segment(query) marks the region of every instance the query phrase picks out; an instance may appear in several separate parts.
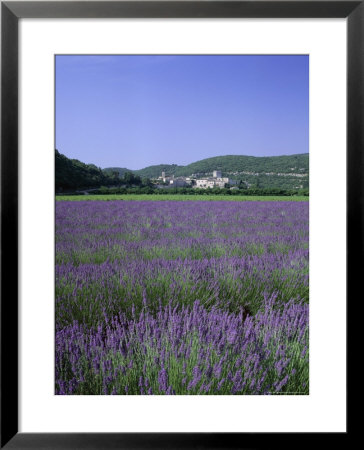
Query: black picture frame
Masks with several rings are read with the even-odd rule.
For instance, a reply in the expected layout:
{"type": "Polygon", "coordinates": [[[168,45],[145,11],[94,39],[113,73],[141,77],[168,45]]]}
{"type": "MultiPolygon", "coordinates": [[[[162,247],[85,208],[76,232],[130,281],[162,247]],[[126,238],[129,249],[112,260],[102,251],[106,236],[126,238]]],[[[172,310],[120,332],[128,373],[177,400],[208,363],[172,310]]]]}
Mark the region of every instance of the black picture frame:
{"type": "MultiPolygon", "coordinates": [[[[218,449],[271,447],[273,441],[279,439],[279,446],[306,445],[313,436],[317,444],[323,439],[327,446],[327,434],[295,433],[62,433],[18,433],[18,246],[18,22],[20,18],[240,18],[347,18],[347,224],[347,302],[358,300],[356,293],[362,291],[360,284],[364,268],[363,259],[364,185],[363,181],[364,163],[364,1],[309,0],[303,1],[242,1],[95,1],[89,2],[63,1],[1,1],[1,336],[1,448],[12,449],[117,449],[164,449],[211,448],[218,449]]],[[[349,436],[349,414],[347,414],[347,433],[335,433],[334,439],[339,443],[349,436]]],[[[347,345],[349,354],[351,346],[347,345]]]]}

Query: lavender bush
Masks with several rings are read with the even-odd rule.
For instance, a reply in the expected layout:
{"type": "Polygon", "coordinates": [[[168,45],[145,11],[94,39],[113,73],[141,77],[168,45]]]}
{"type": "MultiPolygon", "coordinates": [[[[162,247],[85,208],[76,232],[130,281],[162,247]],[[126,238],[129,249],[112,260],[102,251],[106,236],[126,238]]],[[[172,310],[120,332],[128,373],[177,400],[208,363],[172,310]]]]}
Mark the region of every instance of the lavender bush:
{"type": "Polygon", "coordinates": [[[295,202],[116,202],[56,202],[56,394],[308,394],[308,204],[295,202]]]}

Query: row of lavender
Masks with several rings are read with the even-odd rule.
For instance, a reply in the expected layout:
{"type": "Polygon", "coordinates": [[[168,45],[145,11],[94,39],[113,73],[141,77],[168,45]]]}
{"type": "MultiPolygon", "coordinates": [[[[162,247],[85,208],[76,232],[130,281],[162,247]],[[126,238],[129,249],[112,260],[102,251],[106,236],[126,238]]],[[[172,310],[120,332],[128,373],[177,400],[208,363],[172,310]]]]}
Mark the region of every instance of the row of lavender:
{"type": "Polygon", "coordinates": [[[241,394],[308,393],[308,203],[254,202],[128,202],[58,202],[56,209],[56,394],[241,394]]]}

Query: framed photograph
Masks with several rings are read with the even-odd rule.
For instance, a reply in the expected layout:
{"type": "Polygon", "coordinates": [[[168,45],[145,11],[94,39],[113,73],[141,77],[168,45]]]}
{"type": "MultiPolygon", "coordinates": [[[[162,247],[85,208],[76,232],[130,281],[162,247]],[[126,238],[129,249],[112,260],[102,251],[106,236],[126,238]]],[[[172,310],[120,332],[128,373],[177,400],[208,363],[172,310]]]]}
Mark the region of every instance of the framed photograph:
{"type": "Polygon", "coordinates": [[[1,3],[1,234],[1,446],[5,448],[161,448],[237,448],[258,447],[275,438],[288,440],[336,433],[338,439],[347,439],[347,303],[360,281],[362,249],[363,155],[363,5],[361,1],[223,2],[210,1],[8,2],[1,3]]]}

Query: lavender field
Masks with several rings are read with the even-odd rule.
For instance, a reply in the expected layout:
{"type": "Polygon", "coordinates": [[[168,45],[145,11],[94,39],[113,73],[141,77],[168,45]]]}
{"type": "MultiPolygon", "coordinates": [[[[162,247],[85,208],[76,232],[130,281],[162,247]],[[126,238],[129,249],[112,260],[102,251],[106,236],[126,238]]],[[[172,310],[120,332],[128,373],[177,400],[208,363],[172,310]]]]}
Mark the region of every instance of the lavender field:
{"type": "Polygon", "coordinates": [[[92,395],[117,394],[158,395],[309,394],[308,334],[309,298],[308,269],[308,243],[309,231],[308,202],[148,201],[56,201],[56,318],[55,393],[61,395],[92,395]]]}

